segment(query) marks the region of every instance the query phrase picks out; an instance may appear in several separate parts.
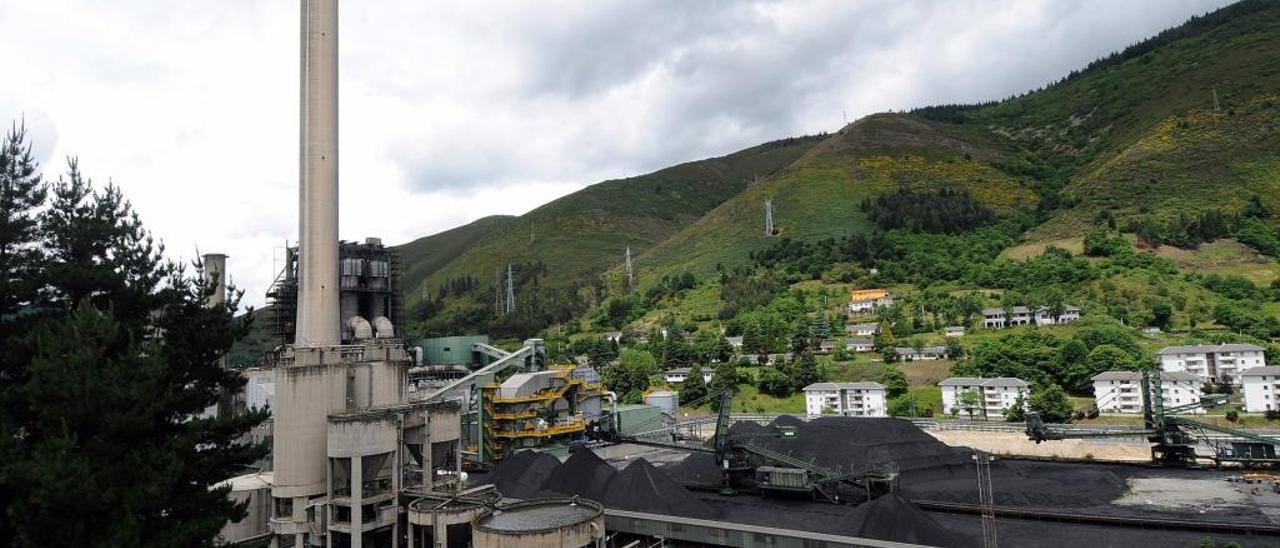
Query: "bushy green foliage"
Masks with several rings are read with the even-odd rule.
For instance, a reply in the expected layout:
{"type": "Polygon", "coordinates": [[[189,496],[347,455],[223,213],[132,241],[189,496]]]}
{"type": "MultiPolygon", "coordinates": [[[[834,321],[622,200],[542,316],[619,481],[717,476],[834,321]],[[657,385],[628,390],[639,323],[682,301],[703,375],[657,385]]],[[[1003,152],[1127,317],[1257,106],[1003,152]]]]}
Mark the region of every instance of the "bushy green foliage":
{"type": "Polygon", "coordinates": [[[1023,395],[1019,394],[1012,405],[1006,408],[1003,413],[1006,421],[1013,422],[1021,422],[1025,420],[1027,403],[1023,395]]]}
{"type": "Polygon", "coordinates": [[[886,388],[886,393],[889,398],[896,398],[906,394],[909,388],[909,382],[904,372],[899,367],[893,366],[889,366],[884,369],[883,383],[886,388]]]}
{"type": "Polygon", "coordinates": [[[942,233],[954,234],[968,231],[994,222],[996,216],[993,210],[964,191],[945,188],[935,191],[917,191],[904,187],[895,192],[864,201],[861,208],[877,226],[884,230],[904,229],[913,232],[942,233]]]}
{"type": "Polygon", "coordinates": [[[757,385],[761,392],[775,397],[784,398],[790,396],[795,388],[791,378],[785,373],[777,367],[765,367],[760,370],[757,381],[757,385]]]}
{"type": "Polygon", "coordinates": [[[619,401],[623,403],[641,403],[645,391],[650,387],[651,377],[659,372],[656,358],[648,351],[631,348],[626,348],[621,351],[618,359],[618,363],[604,370],[602,377],[605,385],[611,390],[618,394],[619,401]]]}
{"type": "Polygon", "coordinates": [[[1109,230],[1105,226],[1089,231],[1085,236],[1083,242],[1083,250],[1086,255],[1092,257],[1109,257],[1132,248],[1124,237],[1109,230]]]}
{"type": "Polygon", "coordinates": [[[1132,331],[1114,323],[1081,326],[1071,338],[1066,339],[1036,331],[1012,332],[996,340],[979,343],[972,351],[969,358],[956,364],[953,369],[954,375],[991,377],[1000,376],[1016,377],[1040,385],[1052,383],[1060,384],[1072,390],[1087,391],[1091,384],[1091,377],[1105,370],[1118,369],[1130,369],[1151,360],[1137,343],[1132,331]]]}
{"type": "Polygon", "coordinates": [[[703,399],[708,393],[708,385],[704,378],[703,369],[701,365],[696,364],[691,367],[688,376],[685,381],[681,384],[679,392],[679,399],[681,404],[688,405],[703,399]]]}
{"type": "Polygon", "coordinates": [[[1070,400],[1065,391],[1059,385],[1050,383],[1046,385],[1042,385],[1032,393],[1028,405],[1031,411],[1038,413],[1043,421],[1053,423],[1063,423],[1071,417],[1073,410],[1070,400]]]}

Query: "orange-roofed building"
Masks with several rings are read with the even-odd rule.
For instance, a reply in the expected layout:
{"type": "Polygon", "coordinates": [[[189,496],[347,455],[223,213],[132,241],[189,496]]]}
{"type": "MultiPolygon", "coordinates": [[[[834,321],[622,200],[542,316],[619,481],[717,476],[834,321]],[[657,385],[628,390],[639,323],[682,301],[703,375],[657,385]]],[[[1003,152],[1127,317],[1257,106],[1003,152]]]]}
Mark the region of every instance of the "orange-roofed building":
{"type": "Polygon", "coordinates": [[[851,291],[851,301],[849,305],[849,310],[851,314],[862,314],[869,313],[882,306],[889,306],[893,304],[893,299],[890,293],[884,289],[859,289],[851,291]]]}

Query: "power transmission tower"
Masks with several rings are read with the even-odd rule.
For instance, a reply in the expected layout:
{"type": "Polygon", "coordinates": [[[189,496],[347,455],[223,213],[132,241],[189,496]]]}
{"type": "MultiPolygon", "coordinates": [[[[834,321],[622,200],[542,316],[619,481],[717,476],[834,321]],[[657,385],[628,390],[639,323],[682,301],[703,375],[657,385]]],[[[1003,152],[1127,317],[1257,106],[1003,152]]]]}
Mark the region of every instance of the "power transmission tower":
{"type": "Polygon", "coordinates": [[[773,216],[772,202],[771,198],[764,201],[765,215],[765,236],[772,236],[775,232],[773,216]]]}
{"type": "Polygon", "coordinates": [[[625,253],[625,268],[628,287],[634,286],[634,273],[632,260],[630,247],[627,245],[625,253]]]}
{"type": "Polygon", "coordinates": [[[508,264],[505,311],[508,315],[515,311],[515,301],[514,292],[513,273],[511,264],[508,264]]]}
{"type": "Polygon", "coordinates": [[[1214,103],[1214,107],[1215,113],[1221,113],[1220,103],[1218,95],[1216,91],[1216,83],[1212,88],[1213,97],[1214,103]]]}
{"type": "Polygon", "coordinates": [[[990,470],[990,462],[995,459],[984,452],[976,451],[973,456],[976,466],[980,505],[981,509],[981,521],[983,536],[983,548],[997,548],[997,535],[995,522],[993,492],[990,470]]]}
{"type": "Polygon", "coordinates": [[[530,230],[530,236],[529,243],[532,244],[534,243],[535,237],[534,227],[531,223],[530,230]]]}

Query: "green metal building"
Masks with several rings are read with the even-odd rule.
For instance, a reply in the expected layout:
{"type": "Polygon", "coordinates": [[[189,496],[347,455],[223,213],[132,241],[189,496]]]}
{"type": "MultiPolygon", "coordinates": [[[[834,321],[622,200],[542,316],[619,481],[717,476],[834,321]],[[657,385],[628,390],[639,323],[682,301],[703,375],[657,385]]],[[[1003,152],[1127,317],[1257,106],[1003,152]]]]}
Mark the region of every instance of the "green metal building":
{"type": "Polygon", "coordinates": [[[422,339],[421,344],[423,351],[423,359],[425,364],[438,365],[466,365],[473,363],[472,345],[476,343],[489,344],[489,339],[487,335],[464,335],[422,339]]]}

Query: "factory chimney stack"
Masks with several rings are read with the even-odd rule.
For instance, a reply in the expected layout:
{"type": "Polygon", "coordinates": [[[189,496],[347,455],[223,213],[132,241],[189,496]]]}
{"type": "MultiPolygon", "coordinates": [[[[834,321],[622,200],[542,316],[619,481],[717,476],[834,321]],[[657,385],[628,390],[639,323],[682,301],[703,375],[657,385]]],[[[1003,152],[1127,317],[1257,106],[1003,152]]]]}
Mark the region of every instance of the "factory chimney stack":
{"type": "Polygon", "coordinates": [[[299,243],[299,290],[296,329],[297,346],[327,346],[340,344],[338,265],[338,0],[302,0],[301,105],[299,243]]]}
{"type": "Polygon", "coordinates": [[[219,253],[209,253],[203,255],[204,275],[206,282],[215,284],[213,294],[209,297],[208,305],[212,307],[225,302],[226,296],[227,281],[226,274],[226,263],[227,255],[219,253]]]}

